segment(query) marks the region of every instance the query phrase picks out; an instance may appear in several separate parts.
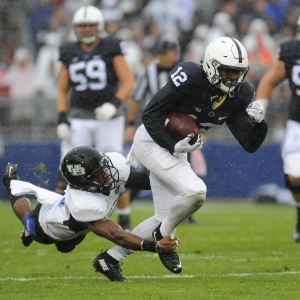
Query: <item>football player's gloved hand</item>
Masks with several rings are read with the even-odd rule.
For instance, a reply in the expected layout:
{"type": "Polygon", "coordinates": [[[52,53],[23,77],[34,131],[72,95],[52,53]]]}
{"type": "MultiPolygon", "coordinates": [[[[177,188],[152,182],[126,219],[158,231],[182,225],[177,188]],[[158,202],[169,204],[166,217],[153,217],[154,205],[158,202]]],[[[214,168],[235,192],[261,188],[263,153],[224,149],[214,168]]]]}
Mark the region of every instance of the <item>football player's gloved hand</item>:
{"type": "Polygon", "coordinates": [[[246,110],[248,114],[254,122],[259,123],[263,120],[263,112],[264,114],[263,108],[257,101],[253,101],[246,109],[246,110]]]}
{"type": "Polygon", "coordinates": [[[115,115],[117,111],[117,107],[113,104],[109,102],[107,102],[102,105],[96,108],[95,111],[95,116],[97,120],[102,121],[106,121],[110,119],[115,115]]]}
{"type": "Polygon", "coordinates": [[[66,112],[60,112],[58,115],[58,121],[57,132],[58,138],[62,140],[66,140],[70,138],[70,132],[71,134],[70,126],[70,122],[68,121],[66,112]]]}
{"type": "Polygon", "coordinates": [[[194,137],[194,133],[190,133],[187,137],[180,141],[176,143],[174,149],[174,153],[192,152],[192,151],[203,148],[203,144],[204,144],[203,140],[200,134],[198,136],[197,140],[193,145],[189,144],[190,140],[194,137]]]}

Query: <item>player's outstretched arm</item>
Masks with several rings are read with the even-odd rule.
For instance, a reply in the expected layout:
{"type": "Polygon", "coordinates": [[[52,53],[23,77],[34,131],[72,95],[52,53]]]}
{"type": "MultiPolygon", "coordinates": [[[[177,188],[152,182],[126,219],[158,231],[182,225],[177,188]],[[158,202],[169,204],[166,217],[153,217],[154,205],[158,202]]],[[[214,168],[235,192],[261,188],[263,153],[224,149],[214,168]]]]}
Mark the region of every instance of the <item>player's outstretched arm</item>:
{"type": "Polygon", "coordinates": [[[261,79],[258,86],[256,93],[256,101],[258,101],[262,106],[264,110],[264,114],[266,114],[266,110],[269,102],[271,98],[273,90],[278,84],[286,78],[286,73],[285,64],[282,60],[277,60],[264,76],[261,79]]]}
{"type": "Polygon", "coordinates": [[[175,251],[179,243],[179,239],[177,236],[173,237],[168,236],[162,239],[158,242],[144,240],[137,236],[128,232],[124,232],[120,226],[116,223],[110,220],[101,219],[93,222],[88,222],[87,225],[91,231],[92,231],[97,235],[105,238],[116,244],[125,248],[140,251],[158,252],[161,250],[167,252],[175,251]]]}
{"type": "Polygon", "coordinates": [[[118,90],[115,95],[117,97],[123,102],[127,99],[134,88],[134,83],[135,81],[134,74],[130,65],[125,57],[121,55],[117,55],[113,60],[113,65],[119,80],[121,84],[118,90]]]}

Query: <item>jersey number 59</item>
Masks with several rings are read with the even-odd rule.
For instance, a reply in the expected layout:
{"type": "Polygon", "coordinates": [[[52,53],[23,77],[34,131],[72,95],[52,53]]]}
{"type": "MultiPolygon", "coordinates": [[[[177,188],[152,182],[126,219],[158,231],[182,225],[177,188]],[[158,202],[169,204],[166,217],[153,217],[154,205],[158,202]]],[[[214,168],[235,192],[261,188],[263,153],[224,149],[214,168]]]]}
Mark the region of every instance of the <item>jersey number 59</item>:
{"type": "Polygon", "coordinates": [[[77,62],[70,65],[69,68],[70,78],[72,82],[76,84],[75,88],[77,92],[78,91],[83,91],[87,89],[96,90],[101,90],[105,88],[107,84],[107,78],[106,65],[103,60],[97,59],[98,60],[83,61],[77,62]]]}

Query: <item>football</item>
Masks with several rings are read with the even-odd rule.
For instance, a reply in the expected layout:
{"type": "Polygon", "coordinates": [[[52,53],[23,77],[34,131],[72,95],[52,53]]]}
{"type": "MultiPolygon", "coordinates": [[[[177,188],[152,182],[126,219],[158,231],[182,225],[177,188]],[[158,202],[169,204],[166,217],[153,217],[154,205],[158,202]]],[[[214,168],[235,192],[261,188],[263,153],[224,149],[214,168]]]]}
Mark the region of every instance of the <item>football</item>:
{"type": "Polygon", "coordinates": [[[194,144],[197,140],[198,134],[199,134],[199,130],[197,125],[193,119],[193,118],[188,115],[178,112],[173,112],[171,113],[166,115],[165,121],[165,125],[166,129],[173,139],[177,141],[184,139],[188,134],[193,133],[194,133],[194,137],[191,139],[190,144],[194,144]]]}

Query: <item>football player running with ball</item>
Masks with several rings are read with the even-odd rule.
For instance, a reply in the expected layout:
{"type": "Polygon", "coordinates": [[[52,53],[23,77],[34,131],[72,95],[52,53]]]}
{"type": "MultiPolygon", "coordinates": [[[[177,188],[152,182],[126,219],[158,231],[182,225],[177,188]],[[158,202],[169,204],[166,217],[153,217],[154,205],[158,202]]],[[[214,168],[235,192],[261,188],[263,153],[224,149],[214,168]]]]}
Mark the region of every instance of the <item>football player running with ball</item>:
{"type": "MultiPolygon", "coordinates": [[[[212,41],[207,47],[202,65],[191,62],[184,62],[177,65],[170,74],[168,83],[156,93],[144,110],[142,116],[143,124],[137,129],[128,158],[135,167],[140,161],[150,172],[150,180],[155,212],[153,216],[143,222],[133,229],[132,233],[146,239],[157,241],[175,233],[176,227],[184,221],[187,217],[201,208],[206,198],[206,185],[192,170],[186,158],[187,153],[197,149],[202,148],[203,144],[200,133],[196,143],[192,145],[188,144],[192,137],[188,136],[179,142],[174,141],[164,126],[165,115],[175,111],[187,114],[193,117],[199,128],[199,132],[203,132],[216,125],[226,124],[233,135],[246,152],[253,153],[258,149],[266,137],[268,127],[263,117],[263,108],[253,99],[254,95],[253,87],[244,79],[249,69],[247,53],[241,43],[235,39],[227,37],[221,37],[212,41]]],[[[183,270],[177,251],[158,254],[162,262],[172,273],[179,273],[183,270]]],[[[118,262],[134,251],[116,246],[106,252],[118,262]]]]}
{"type": "MultiPolygon", "coordinates": [[[[134,75],[124,55],[123,42],[114,36],[102,37],[104,30],[104,21],[101,10],[94,6],[85,6],[78,9],[73,16],[73,24],[76,36],[78,41],[65,43],[61,46],[59,59],[62,63],[58,81],[57,105],[58,117],[57,135],[61,140],[61,161],[69,150],[74,147],[86,145],[93,146],[102,153],[113,151],[123,154],[123,149],[125,125],[125,117],[120,107],[134,88],[134,75]]],[[[122,228],[130,230],[129,219],[130,208],[129,204],[130,196],[128,192],[121,196],[123,202],[116,206],[120,208],[119,215],[119,225],[122,221],[122,228]]],[[[57,181],[56,192],[63,194],[66,183],[61,173],[57,181]]]]}
{"type": "MultiPolygon", "coordinates": [[[[104,154],[91,147],[81,146],[70,150],[64,158],[61,167],[62,173],[69,184],[64,195],[58,194],[36,186],[30,183],[19,180],[17,165],[9,163],[6,167],[2,180],[6,187],[13,211],[25,227],[21,237],[23,245],[27,247],[34,241],[43,244],[54,244],[59,252],[66,253],[71,252],[85,237],[88,232],[92,232],[120,246],[133,250],[167,253],[176,249],[179,242],[178,237],[168,237],[158,242],[143,239],[128,232],[124,232],[118,224],[109,220],[121,191],[125,188],[131,188],[150,189],[149,177],[146,172],[130,172],[130,166],[121,154],[114,152],[104,154]],[[32,210],[31,203],[25,194],[35,194],[39,204],[32,210]]],[[[102,251],[95,259],[93,263],[95,270],[102,273],[112,281],[125,281],[117,261],[102,251]]]]}

